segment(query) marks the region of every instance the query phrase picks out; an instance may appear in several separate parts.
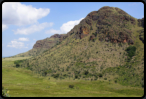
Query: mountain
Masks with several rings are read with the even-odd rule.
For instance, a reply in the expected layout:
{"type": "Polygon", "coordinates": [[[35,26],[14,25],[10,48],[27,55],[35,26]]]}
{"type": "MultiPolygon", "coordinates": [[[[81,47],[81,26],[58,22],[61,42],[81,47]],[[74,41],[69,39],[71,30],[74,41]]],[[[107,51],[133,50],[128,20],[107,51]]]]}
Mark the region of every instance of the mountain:
{"type": "Polygon", "coordinates": [[[43,39],[45,40],[40,40],[36,41],[36,42],[31,50],[28,51],[24,53],[21,53],[17,55],[13,56],[14,57],[23,57],[32,56],[36,56],[47,50],[48,50],[57,44],[58,44],[62,41],[63,37],[67,34],[59,34],[61,35],[57,34],[52,35],[50,38],[43,39]]]}
{"type": "MultiPolygon", "coordinates": [[[[115,83],[119,83],[125,85],[135,86],[139,86],[144,87],[144,19],[137,19],[131,16],[124,11],[116,7],[111,7],[105,6],[96,11],[90,12],[82,21],[67,33],[67,34],[60,38],[60,43],[57,44],[45,51],[32,58],[25,60],[19,64],[20,66],[31,70],[44,76],[51,76],[57,78],[64,79],[62,78],[68,77],[74,79],[94,80],[101,79],[106,79],[110,81],[115,81],[115,83]]],[[[37,41],[33,48],[44,48],[49,45],[45,45],[44,41],[37,41]]],[[[58,34],[57,36],[52,36],[57,38],[59,38],[58,34]]]]}

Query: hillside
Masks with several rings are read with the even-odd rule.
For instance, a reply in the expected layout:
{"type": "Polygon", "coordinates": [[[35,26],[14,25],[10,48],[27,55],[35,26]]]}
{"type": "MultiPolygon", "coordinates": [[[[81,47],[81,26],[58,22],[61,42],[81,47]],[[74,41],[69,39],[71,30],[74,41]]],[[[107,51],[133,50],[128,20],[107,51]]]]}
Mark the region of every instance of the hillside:
{"type": "MultiPolygon", "coordinates": [[[[137,86],[144,87],[144,23],[140,18],[139,20],[131,16],[122,10],[118,8],[110,7],[106,6],[101,8],[97,11],[94,11],[88,14],[83,20],[64,36],[61,39],[60,43],[47,50],[36,56],[19,63],[19,66],[29,69],[36,73],[38,73],[44,76],[51,76],[55,78],[59,78],[62,79],[68,77],[74,79],[94,80],[98,80],[99,78],[104,79],[111,81],[111,80],[124,85],[137,86]]],[[[38,41],[37,46],[35,43],[34,48],[45,48],[41,45],[45,45],[42,41],[38,41]]]]}
{"type": "Polygon", "coordinates": [[[21,53],[17,55],[13,56],[14,57],[23,57],[36,56],[47,50],[51,48],[57,44],[59,44],[59,42],[61,42],[63,38],[65,35],[66,34],[59,34],[61,35],[57,34],[52,35],[50,38],[43,39],[45,40],[40,40],[36,41],[36,42],[31,50],[28,51],[24,53],[21,53]]]}

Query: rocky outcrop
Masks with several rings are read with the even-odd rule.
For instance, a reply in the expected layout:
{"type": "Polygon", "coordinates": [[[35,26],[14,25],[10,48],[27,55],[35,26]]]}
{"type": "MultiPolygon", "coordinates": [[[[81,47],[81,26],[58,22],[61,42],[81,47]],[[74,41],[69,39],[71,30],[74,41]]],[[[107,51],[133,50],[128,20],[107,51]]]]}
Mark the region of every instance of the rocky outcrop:
{"type": "Polygon", "coordinates": [[[41,48],[43,45],[45,41],[43,40],[39,40],[34,44],[33,48],[41,48]]]}
{"type": "Polygon", "coordinates": [[[140,19],[138,19],[138,25],[143,27],[144,29],[144,18],[140,19]]]}
{"type": "Polygon", "coordinates": [[[49,38],[47,38],[43,40],[39,40],[34,44],[33,48],[48,48],[48,49],[55,45],[59,42],[61,42],[64,38],[65,40],[65,35],[67,34],[55,34],[53,35],[49,38]],[[52,38],[53,38],[53,39],[52,40],[52,38]]]}
{"type": "MultiPolygon", "coordinates": [[[[128,28],[127,23],[131,23],[131,25],[136,25],[136,19],[132,17],[122,10],[118,8],[111,7],[105,6],[107,7],[103,7],[97,11],[92,11],[94,12],[89,13],[85,19],[87,24],[90,25],[93,27],[95,27],[95,26],[91,25],[91,23],[94,24],[96,24],[96,33],[95,31],[94,35],[91,35],[89,39],[90,40],[94,40],[92,39],[96,38],[96,34],[98,36],[100,41],[102,41],[104,40],[108,42],[109,41],[115,43],[125,43],[134,44],[134,42],[131,37],[131,35],[132,31],[128,28]],[[89,20],[90,18],[90,22],[89,20]]],[[[141,21],[140,21],[141,23],[143,22],[141,21]]],[[[130,24],[129,25],[130,27],[130,24]]]]}

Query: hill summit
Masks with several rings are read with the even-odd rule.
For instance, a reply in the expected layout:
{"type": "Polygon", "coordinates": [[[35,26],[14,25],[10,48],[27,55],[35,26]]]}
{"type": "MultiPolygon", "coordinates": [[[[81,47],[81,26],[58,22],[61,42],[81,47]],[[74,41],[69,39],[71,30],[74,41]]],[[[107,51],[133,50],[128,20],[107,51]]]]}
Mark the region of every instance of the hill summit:
{"type": "MultiPolygon", "coordinates": [[[[52,36],[50,39],[58,39],[59,43],[55,43],[53,46],[38,54],[38,55],[26,60],[25,60],[18,65],[17,66],[23,67],[31,70],[44,76],[51,76],[55,78],[59,78],[62,79],[68,77],[73,79],[96,80],[104,78],[108,79],[108,80],[117,82],[124,85],[139,86],[143,86],[144,82],[144,26],[143,19],[137,19],[131,16],[124,11],[118,8],[105,6],[101,8],[97,11],[90,12],[83,20],[66,34],[62,36],[57,34],[52,36]]],[[[42,41],[37,41],[33,48],[42,48],[48,44],[46,39],[42,41]]]]}
{"type": "Polygon", "coordinates": [[[94,33],[90,36],[90,40],[94,40],[98,35],[100,41],[104,41],[102,40],[118,43],[128,43],[132,44],[134,43],[131,37],[132,30],[131,32],[130,27],[136,25],[136,19],[129,15],[127,13],[120,9],[115,7],[111,7],[105,6],[107,7],[103,7],[97,11],[94,11],[90,13],[81,21],[79,25],[75,26],[68,34],[72,34],[75,33],[75,34],[74,38],[79,39],[81,39],[92,33],[94,33]]]}

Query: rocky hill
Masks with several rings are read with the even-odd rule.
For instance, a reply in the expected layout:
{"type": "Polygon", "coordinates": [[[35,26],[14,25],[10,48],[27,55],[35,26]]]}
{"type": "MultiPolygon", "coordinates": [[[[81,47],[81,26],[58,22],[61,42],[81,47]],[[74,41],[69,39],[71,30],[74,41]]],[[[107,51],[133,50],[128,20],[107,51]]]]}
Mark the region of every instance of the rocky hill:
{"type": "Polygon", "coordinates": [[[58,44],[62,41],[63,37],[67,34],[55,34],[53,35],[49,38],[43,39],[45,40],[40,40],[36,41],[36,43],[34,45],[32,49],[24,53],[19,54],[12,57],[23,57],[32,56],[36,56],[42,53],[47,50],[48,50],[57,44],[58,44]]]}
{"type": "MultiPolygon", "coordinates": [[[[57,78],[64,79],[62,78],[68,77],[74,79],[97,80],[100,78],[105,78],[110,81],[114,81],[123,85],[138,86],[144,87],[144,23],[143,18],[139,20],[131,16],[124,11],[118,8],[105,6],[101,8],[97,11],[94,11],[90,13],[77,25],[72,29],[65,35],[61,37],[59,35],[51,36],[59,38],[61,42],[57,44],[48,50],[36,56],[31,58],[32,59],[24,60],[20,65],[20,66],[31,70],[44,76],[51,76],[57,78]]],[[[38,41],[34,46],[34,48],[43,48],[47,46],[43,41],[38,41]]]]}

